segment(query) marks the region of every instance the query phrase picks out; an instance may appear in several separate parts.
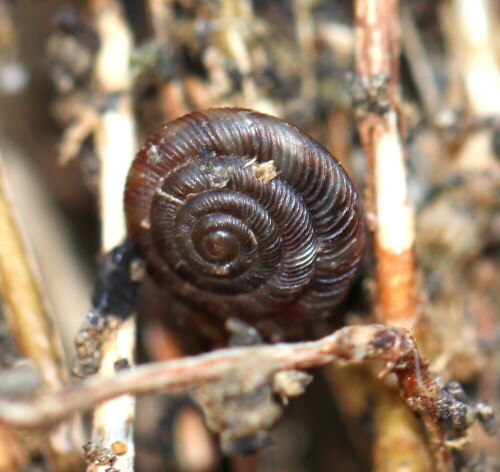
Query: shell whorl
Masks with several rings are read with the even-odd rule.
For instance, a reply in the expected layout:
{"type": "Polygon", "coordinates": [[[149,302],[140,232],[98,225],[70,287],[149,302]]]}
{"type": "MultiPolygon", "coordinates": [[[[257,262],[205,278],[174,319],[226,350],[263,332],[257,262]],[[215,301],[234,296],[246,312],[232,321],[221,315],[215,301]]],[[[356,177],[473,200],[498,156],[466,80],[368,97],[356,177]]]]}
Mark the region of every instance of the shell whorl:
{"type": "Polygon", "coordinates": [[[359,200],[351,182],[339,163],[320,145],[306,134],[282,120],[249,109],[208,109],[187,115],[166,125],[150,137],[136,157],[129,174],[125,194],[125,206],[129,235],[156,282],[165,287],[173,294],[216,318],[238,316],[250,322],[277,313],[298,317],[311,315],[332,307],[344,297],[359,267],[364,245],[365,231],[359,200]],[[271,161],[277,173],[267,178],[256,173],[260,164],[271,161]]]}

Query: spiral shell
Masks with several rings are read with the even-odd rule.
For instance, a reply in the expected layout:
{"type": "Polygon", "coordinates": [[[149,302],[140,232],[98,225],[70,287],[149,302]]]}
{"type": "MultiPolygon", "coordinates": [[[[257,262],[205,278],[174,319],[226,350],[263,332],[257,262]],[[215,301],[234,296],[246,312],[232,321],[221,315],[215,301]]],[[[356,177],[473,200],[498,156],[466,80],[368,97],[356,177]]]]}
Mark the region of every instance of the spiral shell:
{"type": "Polygon", "coordinates": [[[167,124],[148,139],[133,163],[126,186],[125,205],[129,235],[152,277],[176,297],[184,300],[215,319],[237,316],[251,323],[270,316],[295,321],[328,309],[343,298],[356,274],[364,247],[365,231],[359,200],[350,180],[336,159],[305,133],[277,118],[249,110],[228,108],[207,110],[190,114],[167,124]]]}

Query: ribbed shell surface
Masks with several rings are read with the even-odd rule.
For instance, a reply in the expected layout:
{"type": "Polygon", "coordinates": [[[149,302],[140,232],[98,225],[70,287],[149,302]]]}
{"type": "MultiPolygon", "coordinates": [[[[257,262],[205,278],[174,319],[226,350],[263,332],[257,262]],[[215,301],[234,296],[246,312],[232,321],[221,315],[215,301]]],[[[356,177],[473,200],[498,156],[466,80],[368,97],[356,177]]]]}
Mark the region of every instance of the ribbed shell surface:
{"type": "Polygon", "coordinates": [[[219,319],[236,316],[251,322],[271,315],[296,321],[332,307],[344,297],[357,272],[364,247],[365,231],[359,200],[350,180],[338,162],[319,144],[302,131],[280,119],[249,110],[226,108],[192,113],[166,125],[150,137],[138,154],[129,173],[125,195],[125,206],[129,235],[157,283],[209,316],[219,319]],[[277,172],[267,179],[255,172],[260,163],[272,161],[277,172]]]}

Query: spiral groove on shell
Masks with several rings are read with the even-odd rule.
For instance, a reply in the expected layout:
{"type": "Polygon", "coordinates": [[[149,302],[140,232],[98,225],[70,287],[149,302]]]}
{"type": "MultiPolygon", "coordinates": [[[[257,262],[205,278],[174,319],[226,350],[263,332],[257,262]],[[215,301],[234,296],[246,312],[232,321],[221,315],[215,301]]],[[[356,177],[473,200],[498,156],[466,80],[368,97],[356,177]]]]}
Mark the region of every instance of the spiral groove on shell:
{"type": "Polygon", "coordinates": [[[126,187],[125,202],[129,234],[154,279],[173,294],[217,318],[239,316],[251,322],[274,313],[289,314],[294,317],[308,316],[337,304],[346,293],[359,266],[364,245],[364,226],[359,200],[351,182],[339,164],[324,148],[303,132],[278,118],[243,109],[209,109],[182,117],[166,125],[149,138],[137,156],[130,171],[126,187]],[[277,172],[264,179],[256,170],[260,164],[272,162],[277,172]]]}

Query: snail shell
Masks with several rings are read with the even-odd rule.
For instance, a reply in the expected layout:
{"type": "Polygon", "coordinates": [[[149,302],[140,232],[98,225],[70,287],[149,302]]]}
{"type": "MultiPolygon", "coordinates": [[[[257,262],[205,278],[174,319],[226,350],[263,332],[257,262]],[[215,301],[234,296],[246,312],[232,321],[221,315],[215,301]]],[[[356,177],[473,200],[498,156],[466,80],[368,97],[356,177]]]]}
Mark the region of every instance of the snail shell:
{"type": "Polygon", "coordinates": [[[125,206],[129,235],[155,281],[176,297],[184,300],[215,321],[235,316],[251,323],[270,317],[293,323],[307,319],[337,304],[346,294],[358,270],[364,246],[365,230],[359,199],[350,180],[337,160],[308,135],[283,120],[246,109],[224,108],[195,112],[167,124],[149,138],[133,162],[126,185],[125,206]]]}

